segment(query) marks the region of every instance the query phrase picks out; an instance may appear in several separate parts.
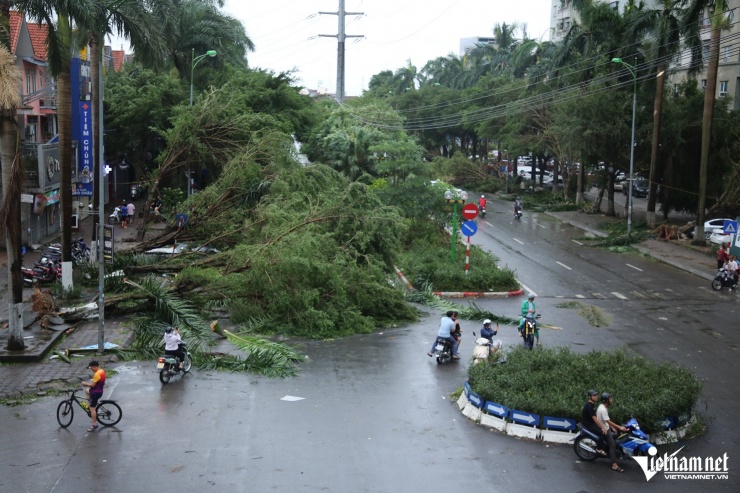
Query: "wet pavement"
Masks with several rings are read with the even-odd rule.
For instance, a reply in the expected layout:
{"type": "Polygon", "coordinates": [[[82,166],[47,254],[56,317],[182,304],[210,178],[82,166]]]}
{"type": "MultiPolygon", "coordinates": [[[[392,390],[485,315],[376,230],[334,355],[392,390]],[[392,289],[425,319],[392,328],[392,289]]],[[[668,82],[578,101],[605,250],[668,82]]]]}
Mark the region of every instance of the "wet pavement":
{"type": "MultiPolygon", "coordinates": [[[[88,356],[74,356],[71,365],[56,359],[49,360],[50,353],[43,359],[34,363],[26,363],[0,366],[0,399],[16,398],[24,394],[35,394],[53,385],[58,385],[84,372],[88,356]]],[[[689,240],[666,241],[648,240],[635,246],[643,253],[674,267],[709,280],[713,279],[716,265],[714,257],[689,245],[689,240]]],[[[591,214],[575,211],[562,212],[549,212],[547,215],[574,226],[589,234],[604,236],[603,228],[609,221],[620,221],[620,218],[609,218],[602,214],[591,214]]],[[[98,344],[98,320],[84,322],[66,336],[56,349],[76,348],[98,344]]],[[[105,326],[105,341],[124,346],[133,339],[133,330],[125,321],[106,318],[105,326]]],[[[115,251],[123,251],[135,247],[136,227],[124,229],[115,225],[115,251]]],[[[26,337],[39,339],[37,352],[47,351],[54,342],[45,329],[45,334],[29,331],[26,337]]],[[[89,245],[92,235],[92,220],[89,216],[81,221],[81,230],[73,236],[82,236],[89,245]]],[[[633,222],[644,219],[644,199],[636,199],[633,222]]],[[[0,260],[0,279],[7,279],[6,259],[3,251],[0,260]]],[[[7,319],[7,298],[0,301],[0,320],[7,319]]],[[[162,229],[164,225],[151,224],[146,239],[150,238],[162,229]]],[[[2,359],[6,338],[3,333],[6,329],[0,329],[0,363],[2,359]]],[[[39,253],[29,253],[25,262],[29,266],[39,253]]],[[[135,201],[138,212],[144,204],[135,201]]],[[[46,240],[50,243],[60,238],[56,237],[46,240]]],[[[31,290],[24,290],[24,295],[30,296],[31,290]]],[[[116,358],[107,354],[103,360],[116,358]]]]}

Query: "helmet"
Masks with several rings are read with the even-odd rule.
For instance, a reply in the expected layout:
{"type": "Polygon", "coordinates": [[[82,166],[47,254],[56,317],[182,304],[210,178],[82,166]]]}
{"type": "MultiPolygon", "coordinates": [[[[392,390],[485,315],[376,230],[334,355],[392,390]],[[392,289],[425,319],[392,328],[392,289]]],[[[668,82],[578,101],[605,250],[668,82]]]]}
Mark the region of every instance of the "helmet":
{"type": "Polygon", "coordinates": [[[481,195],[481,198],[485,198],[485,196],[483,195],[481,195]]]}
{"type": "Polygon", "coordinates": [[[601,398],[602,402],[607,403],[612,397],[611,393],[605,392],[601,395],[601,398]]]}
{"type": "Polygon", "coordinates": [[[531,292],[528,295],[528,299],[533,299],[535,298],[535,294],[531,292]]]}
{"type": "Polygon", "coordinates": [[[598,395],[598,393],[597,391],[592,389],[587,392],[587,394],[589,398],[594,396],[597,395],[598,395]]]}
{"type": "Polygon", "coordinates": [[[491,324],[492,323],[490,319],[486,319],[483,321],[483,325],[491,324]]]}
{"type": "Polygon", "coordinates": [[[173,328],[172,327],[168,327],[165,329],[165,333],[169,333],[168,334],[172,332],[173,330],[173,328]]]}

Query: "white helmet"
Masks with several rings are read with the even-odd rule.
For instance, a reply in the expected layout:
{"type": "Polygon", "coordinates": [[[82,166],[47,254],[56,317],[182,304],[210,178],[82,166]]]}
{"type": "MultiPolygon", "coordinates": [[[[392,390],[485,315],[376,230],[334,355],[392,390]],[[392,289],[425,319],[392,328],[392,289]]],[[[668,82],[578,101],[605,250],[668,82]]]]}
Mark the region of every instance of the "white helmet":
{"type": "Polygon", "coordinates": [[[483,325],[491,324],[491,320],[490,319],[486,319],[483,321],[483,325]]]}
{"type": "Polygon", "coordinates": [[[481,198],[485,198],[485,196],[483,195],[481,195],[481,198]]]}
{"type": "Polygon", "coordinates": [[[530,292],[528,296],[528,299],[533,299],[535,298],[535,294],[531,292],[530,292]]]}

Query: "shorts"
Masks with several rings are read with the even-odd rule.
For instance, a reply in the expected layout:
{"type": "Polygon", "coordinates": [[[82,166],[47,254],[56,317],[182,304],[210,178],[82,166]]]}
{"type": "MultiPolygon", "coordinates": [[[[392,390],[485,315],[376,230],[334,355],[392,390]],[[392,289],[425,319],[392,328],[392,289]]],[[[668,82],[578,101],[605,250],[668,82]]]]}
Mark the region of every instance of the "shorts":
{"type": "Polygon", "coordinates": [[[93,407],[97,407],[98,402],[100,398],[101,398],[103,394],[101,393],[90,393],[90,406],[93,407]]]}

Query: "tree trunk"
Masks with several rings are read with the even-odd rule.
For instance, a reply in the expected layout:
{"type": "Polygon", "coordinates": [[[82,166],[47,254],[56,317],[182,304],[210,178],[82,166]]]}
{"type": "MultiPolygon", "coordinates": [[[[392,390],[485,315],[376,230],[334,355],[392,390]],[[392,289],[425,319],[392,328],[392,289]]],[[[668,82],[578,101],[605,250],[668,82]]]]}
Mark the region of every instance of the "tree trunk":
{"type": "Polygon", "coordinates": [[[10,118],[0,120],[0,160],[2,160],[2,185],[4,205],[8,207],[7,214],[7,226],[4,232],[6,241],[8,270],[8,286],[10,286],[8,309],[9,324],[8,343],[6,349],[10,351],[19,351],[26,348],[23,337],[23,312],[21,262],[21,227],[20,194],[22,183],[22,169],[16,152],[18,137],[17,126],[8,119],[10,118]],[[16,183],[11,187],[11,177],[15,171],[16,175],[16,183]]]}
{"type": "MultiPolygon", "coordinates": [[[[695,233],[692,244],[697,245],[705,245],[704,230],[709,150],[711,139],[711,134],[718,68],[719,44],[723,17],[720,13],[713,20],[708,62],[703,114],[699,185],[699,192],[695,233]]],[[[720,0],[716,4],[715,12],[724,12],[724,1],[720,0]]]]}
{"type": "Polygon", "coordinates": [[[657,176],[657,165],[659,150],[663,95],[665,82],[665,72],[668,67],[664,64],[658,65],[658,71],[656,79],[656,89],[654,101],[653,128],[650,169],[649,174],[649,187],[646,219],[647,223],[650,228],[655,228],[655,213],[657,198],[657,184],[656,180],[657,176]]]}

